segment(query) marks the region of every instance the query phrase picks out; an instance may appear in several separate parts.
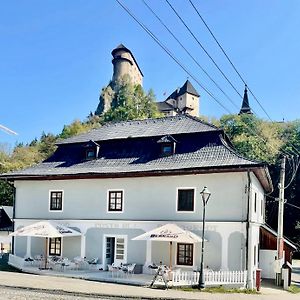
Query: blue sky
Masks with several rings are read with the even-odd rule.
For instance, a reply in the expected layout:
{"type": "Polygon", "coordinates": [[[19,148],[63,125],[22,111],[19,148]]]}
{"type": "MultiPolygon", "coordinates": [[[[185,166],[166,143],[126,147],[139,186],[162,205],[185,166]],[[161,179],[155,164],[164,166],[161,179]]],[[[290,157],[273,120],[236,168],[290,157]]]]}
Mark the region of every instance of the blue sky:
{"type": "MultiPolygon", "coordinates": [[[[153,88],[158,100],[164,100],[164,93],[169,94],[184,83],[188,76],[131,18],[115,1],[85,0],[0,0],[1,7],[0,14],[0,123],[18,132],[18,136],[12,136],[0,131],[0,143],[12,146],[17,142],[29,142],[44,131],[56,134],[62,130],[64,124],[68,124],[77,119],[83,120],[92,111],[96,109],[101,88],[108,83],[112,75],[111,50],[120,43],[131,49],[144,74],[144,89],[153,88]]],[[[300,0],[279,1],[273,0],[240,0],[192,0],[195,4],[260,102],[273,120],[293,120],[299,118],[300,104],[300,64],[299,60],[300,46],[299,32],[300,24],[300,0]]],[[[230,112],[234,113],[238,110],[219,92],[147,9],[141,0],[121,0],[144,24],[148,26],[201,83],[207,87],[230,112]]],[[[219,84],[237,106],[241,106],[241,99],[223,78],[168,6],[164,0],[146,0],[199,62],[219,84]]],[[[243,93],[244,85],[234,72],[216,45],[187,0],[169,0],[239,91],[243,93]]],[[[218,117],[227,112],[213,100],[190,78],[195,87],[201,95],[200,114],[211,117],[218,117]]],[[[259,117],[268,118],[250,95],[250,104],[259,117]]]]}

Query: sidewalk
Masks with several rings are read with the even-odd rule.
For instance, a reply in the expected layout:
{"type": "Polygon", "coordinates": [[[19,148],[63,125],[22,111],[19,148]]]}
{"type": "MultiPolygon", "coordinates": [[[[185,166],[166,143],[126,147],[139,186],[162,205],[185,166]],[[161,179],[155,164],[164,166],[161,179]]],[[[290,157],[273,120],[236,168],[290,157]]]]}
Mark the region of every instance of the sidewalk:
{"type": "Polygon", "coordinates": [[[204,300],[209,299],[224,300],[247,299],[262,299],[266,300],[283,299],[288,300],[299,299],[299,295],[294,295],[284,291],[266,287],[267,288],[262,288],[262,293],[259,295],[235,294],[212,294],[201,292],[188,292],[174,289],[164,290],[152,289],[145,287],[140,287],[117,284],[105,283],[76,279],[43,275],[35,275],[20,273],[4,272],[0,272],[0,286],[17,287],[35,290],[58,291],[62,291],[69,294],[98,297],[100,296],[117,297],[131,299],[199,299],[204,300]]]}

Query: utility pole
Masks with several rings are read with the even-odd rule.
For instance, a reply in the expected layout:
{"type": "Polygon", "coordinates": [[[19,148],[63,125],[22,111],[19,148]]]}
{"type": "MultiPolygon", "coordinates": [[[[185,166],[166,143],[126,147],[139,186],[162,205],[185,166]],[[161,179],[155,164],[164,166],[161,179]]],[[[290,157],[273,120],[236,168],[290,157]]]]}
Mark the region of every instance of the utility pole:
{"type": "Polygon", "coordinates": [[[284,242],[283,237],[283,225],[284,205],[285,199],[284,199],[285,177],[285,170],[286,158],[287,157],[283,156],[281,161],[280,178],[279,188],[278,209],[278,219],[277,240],[277,262],[278,264],[276,272],[276,285],[280,287],[282,279],[281,269],[283,257],[284,242]]]}

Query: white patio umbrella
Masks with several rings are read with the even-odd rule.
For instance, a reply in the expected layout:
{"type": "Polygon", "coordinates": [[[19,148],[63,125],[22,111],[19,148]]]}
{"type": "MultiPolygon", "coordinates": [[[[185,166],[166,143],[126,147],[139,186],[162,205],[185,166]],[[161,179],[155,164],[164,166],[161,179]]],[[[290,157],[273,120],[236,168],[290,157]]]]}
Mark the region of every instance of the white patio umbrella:
{"type": "Polygon", "coordinates": [[[172,261],[172,242],[183,243],[193,243],[202,242],[202,238],[190,231],[182,229],[182,228],[175,224],[166,224],[164,225],[147,232],[132,239],[133,240],[141,240],[158,241],[162,241],[169,242],[170,244],[170,267],[171,269],[172,261]]]}
{"type": "Polygon", "coordinates": [[[48,238],[55,238],[62,237],[60,238],[75,236],[79,236],[82,234],[81,233],[66,226],[57,223],[52,221],[41,221],[21,228],[17,230],[10,234],[10,235],[15,236],[22,236],[39,237],[46,238],[45,249],[45,269],[47,265],[47,254],[48,242],[48,238]]]}

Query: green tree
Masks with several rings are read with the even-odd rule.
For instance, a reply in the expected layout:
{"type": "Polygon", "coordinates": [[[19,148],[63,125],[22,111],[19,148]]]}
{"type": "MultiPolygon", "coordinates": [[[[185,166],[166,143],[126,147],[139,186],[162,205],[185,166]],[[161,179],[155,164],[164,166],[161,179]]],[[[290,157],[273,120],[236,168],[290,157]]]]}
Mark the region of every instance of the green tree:
{"type": "Polygon", "coordinates": [[[71,137],[79,134],[84,133],[94,128],[96,128],[100,126],[100,124],[101,118],[98,116],[91,113],[90,114],[86,121],[82,122],[78,120],[73,121],[70,125],[64,125],[63,129],[59,137],[63,139],[71,137]]]}
{"type": "Polygon", "coordinates": [[[4,205],[11,206],[13,205],[13,186],[4,180],[0,180],[0,205],[4,205]]]}
{"type": "Polygon", "coordinates": [[[39,155],[39,161],[38,162],[42,160],[47,158],[53,154],[56,149],[56,145],[55,144],[57,140],[57,136],[56,136],[51,133],[46,134],[44,131],[41,136],[40,140],[36,145],[37,150],[39,155]]]}
{"type": "Polygon", "coordinates": [[[151,89],[147,94],[140,85],[134,85],[130,83],[128,79],[124,78],[122,81],[117,84],[114,88],[114,92],[112,93],[112,97],[109,101],[111,102],[111,107],[103,116],[105,121],[122,121],[140,119],[153,118],[163,116],[158,110],[157,106],[155,103],[155,96],[153,91],[151,89]]]}
{"type": "Polygon", "coordinates": [[[280,153],[280,151],[284,144],[284,140],[282,138],[282,133],[280,124],[272,122],[268,122],[258,118],[253,115],[244,114],[240,115],[225,115],[221,117],[220,122],[221,128],[222,126],[238,152],[251,159],[259,160],[271,163],[275,163],[280,153]]]}

